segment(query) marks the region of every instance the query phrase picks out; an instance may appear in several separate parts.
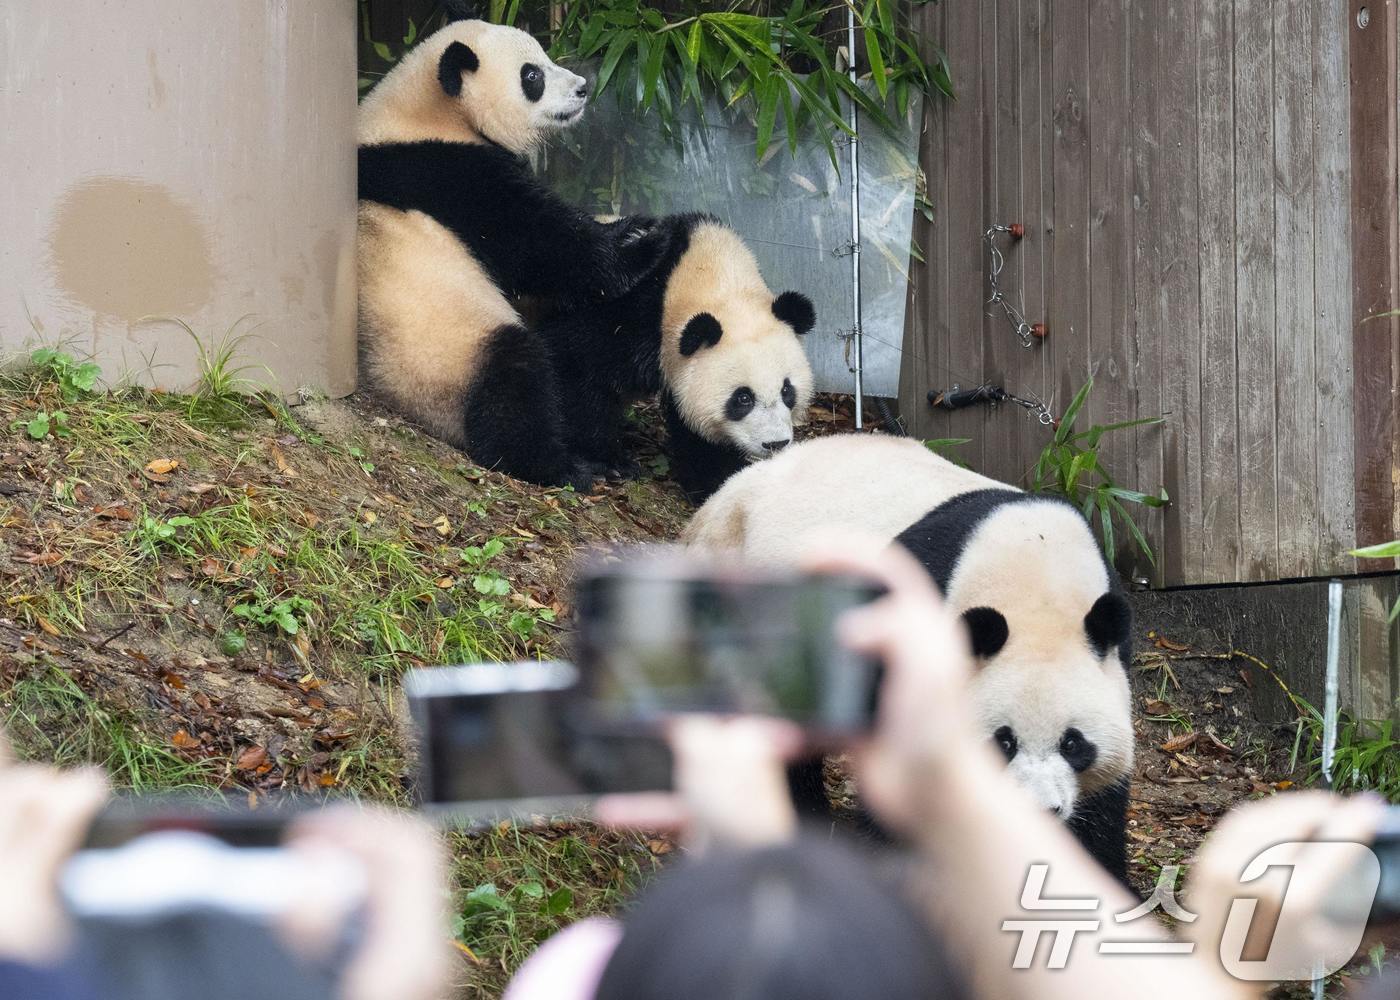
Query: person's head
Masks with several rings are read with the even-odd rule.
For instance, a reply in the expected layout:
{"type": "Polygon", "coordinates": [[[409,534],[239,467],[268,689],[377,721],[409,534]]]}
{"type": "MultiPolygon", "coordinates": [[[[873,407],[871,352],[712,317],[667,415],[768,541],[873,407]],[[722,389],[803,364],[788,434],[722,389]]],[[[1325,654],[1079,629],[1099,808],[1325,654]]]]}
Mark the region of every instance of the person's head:
{"type": "Polygon", "coordinates": [[[648,889],[624,919],[624,934],[603,974],[594,1000],[907,1000],[951,1000],[965,995],[947,966],[941,949],[913,908],[855,852],[824,841],[801,840],[794,844],[741,852],[720,852],[674,868],[648,889]]]}

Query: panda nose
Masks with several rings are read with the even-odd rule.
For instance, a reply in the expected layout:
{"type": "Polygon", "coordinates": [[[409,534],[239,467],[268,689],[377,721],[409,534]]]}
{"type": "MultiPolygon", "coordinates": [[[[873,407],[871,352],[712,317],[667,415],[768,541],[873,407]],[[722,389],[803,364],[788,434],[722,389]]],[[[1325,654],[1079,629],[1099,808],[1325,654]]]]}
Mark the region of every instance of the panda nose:
{"type": "Polygon", "coordinates": [[[765,442],[761,445],[765,450],[771,453],[776,453],[782,450],[790,443],[790,439],[784,439],[775,441],[765,442]]]}

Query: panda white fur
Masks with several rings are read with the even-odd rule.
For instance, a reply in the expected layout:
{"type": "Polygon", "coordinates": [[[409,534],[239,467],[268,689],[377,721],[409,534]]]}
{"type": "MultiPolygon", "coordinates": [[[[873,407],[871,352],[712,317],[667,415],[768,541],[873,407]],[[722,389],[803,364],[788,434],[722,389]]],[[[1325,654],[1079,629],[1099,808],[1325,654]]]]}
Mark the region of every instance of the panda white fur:
{"type": "Polygon", "coordinates": [[[565,410],[546,346],[515,308],[519,297],[531,297],[558,308],[584,307],[623,296],[656,266],[665,250],[664,236],[639,219],[603,224],[558,199],[536,180],[524,156],[552,131],[577,122],[587,103],[587,81],[550,61],[534,38],[518,29],[461,19],[420,42],[365,98],[359,117],[360,205],[358,247],[361,348],[367,378],[393,405],[433,433],[469,452],[477,462],[536,483],[588,487],[592,472],[564,446],[565,410]]]}
{"type": "Polygon", "coordinates": [[[1010,771],[1040,804],[1066,820],[1091,853],[1120,879],[1126,874],[1125,828],[1128,787],[1133,761],[1131,701],[1125,666],[1130,658],[1130,608],[1086,521],[1073,506],[1058,499],[1029,494],[953,465],[912,439],[867,435],[842,435],[811,440],[731,478],[695,515],[682,536],[689,545],[737,552],[750,561],[789,565],[817,532],[838,528],[858,530],[881,542],[896,541],[910,550],[928,570],[952,609],[965,617],[979,666],[972,694],[982,729],[1006,754],[1010,771]]]}
{"type": "Polygon", "coordinates": [[[627,295],[584,309],[570,310],[540,327],[560,377],[566,411],[580,415],[568,428],[568,446],[593,464],[616,469],[631,465],[622,449],[623,408],[631,399],[661,391],[668,428],[675,477],[695,504],[703,501],[728,477],[751,462],[773,456],[793,441],[794,426],[804,420],[812,392],[812,372],[799,338],[815,325],[814,307],[805,296],[789,290],[775,295],[764,281],[754,257],[739,235],[710,215],[692,214],[667,217],[654,226],[668,243],[662,262],[627,295]]]}

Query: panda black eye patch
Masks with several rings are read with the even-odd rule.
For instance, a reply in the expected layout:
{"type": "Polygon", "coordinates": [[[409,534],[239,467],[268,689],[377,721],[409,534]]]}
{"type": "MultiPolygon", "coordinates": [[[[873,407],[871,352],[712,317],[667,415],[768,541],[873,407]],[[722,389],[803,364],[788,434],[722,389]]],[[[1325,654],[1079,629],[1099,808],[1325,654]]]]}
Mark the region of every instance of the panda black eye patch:
{"type": "Polygon", "coordinates": [[[543,95],[545,87],[545,75],[538,65],[526,62],[521,68],[521,83],[523,95],[531,102],[538,102],[543,95]]]}
{"type": "Polygon", "coordinates": [[[1063,732],[1059,747],[1060,754],[1076,773],[1081,773],[1093,765],[1097,758],[1097,747],[1090,741],[1076,727],[1069,727],[1063,732]]]}
{"type": "Polygon", "coordinates": [[[993,739],[1009,763],[1015,757],[1018,750],[1018,742],[1011,726],[1001,726],[993,733],[993,739]]]}
{"type": "Polygon", "coordinates": [[[747,387],[739,387],[732,392],[725,406],[725,415],[728,420],[737,422],[745,418],[754,408],[756,404],[756,399],[751,389],[747,387]]]}
{"type": "Polygon", "coordinates": [[[795,389],[790,380],[785,378],[781,389],[780,396],[783,403],[790,409],[794,408],[796,400],[796,394],[795,389]]]}

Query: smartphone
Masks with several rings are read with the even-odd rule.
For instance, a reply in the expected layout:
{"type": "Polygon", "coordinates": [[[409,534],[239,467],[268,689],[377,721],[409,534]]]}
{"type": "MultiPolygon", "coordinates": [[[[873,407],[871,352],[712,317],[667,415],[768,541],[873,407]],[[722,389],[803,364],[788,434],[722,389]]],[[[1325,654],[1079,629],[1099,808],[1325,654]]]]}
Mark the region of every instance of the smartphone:
{"type": "Polygon", "coordinates": [[[204,910],[257,921],[282,912],[305,894],[330,892],[356,906],[365,893],[366,877],[355,860],[335,852],[323,852],[314,866],[282,847],[288,824],[307,807],[266,805],[254,810],[240,800],[175,795],[114,799],[94,818],[81,848],[67,861],[59,876],[60,893],[70,913],[81,921],[124,922],[159,918],[204,910]]]}
{"type": "Polygon", "coordinates": [[[565,661],[528,661],[504,664],[478,664],[410,670],[405,676],[404,689],[421,741],[416,786],[425,811],[456,825],[472,826],[503,820],[528,821],[543,817],[585,815],[594,797],[609,793],[668,790],[671,786],[671,756],[659,736],[595,730],[574,710],[578,671],[565,661]]]}
{"type": "Polygon", "coordinates": [[[800,723],[814,742],[839,742],[869,730],[873,722],[881,677],[879,661],[851,652],[835,639],[835,623],[844,612],[879,598],[884,588],[867,580],[847,576],[787,574],[716,563],[683,551],[665,547],[647,550],[619,561],[591,563],[582,570],[575,591],[578,625],[573,654],[589,710],[602,724],[645,729],[678,712],[772,715],[800,723]]]}

